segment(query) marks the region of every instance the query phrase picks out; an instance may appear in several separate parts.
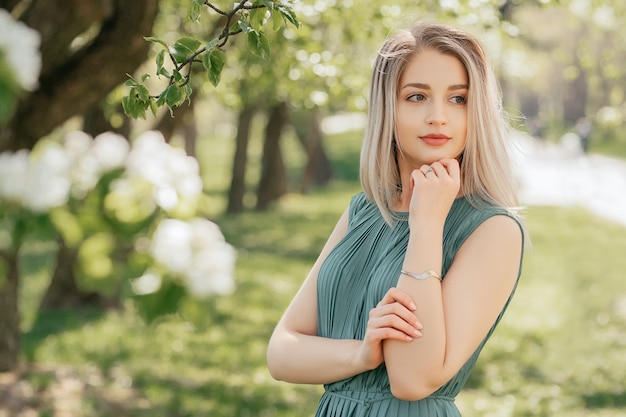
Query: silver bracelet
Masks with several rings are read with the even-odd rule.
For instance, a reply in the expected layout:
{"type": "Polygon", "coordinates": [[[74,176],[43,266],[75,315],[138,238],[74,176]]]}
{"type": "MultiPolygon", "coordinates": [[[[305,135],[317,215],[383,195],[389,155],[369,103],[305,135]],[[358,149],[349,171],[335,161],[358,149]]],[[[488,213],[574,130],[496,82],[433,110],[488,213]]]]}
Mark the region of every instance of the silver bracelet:
{"type": "Polygon", "coordinates": [[[431,277],[438,279],[441,283],[442,279],[443,278],[439,274],[432,270],[425,271],[425,272],[420,274],[416,274],[402,270],[401,269],[401,274],[403,274],[418,280],[425,280],[431,277]]]}

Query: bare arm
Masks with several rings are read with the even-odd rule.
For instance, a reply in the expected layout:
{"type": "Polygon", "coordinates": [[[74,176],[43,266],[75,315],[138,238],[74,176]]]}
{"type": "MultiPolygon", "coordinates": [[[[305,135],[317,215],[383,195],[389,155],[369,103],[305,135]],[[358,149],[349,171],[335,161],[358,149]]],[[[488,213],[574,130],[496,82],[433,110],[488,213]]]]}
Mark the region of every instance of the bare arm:
{"type": "MultiPolygon", "coordinates": [[[[433,277],[423,282],[402,275],[397,286],[412,297],[418,307],[416,312],[424,326],[422,338],[409,343],[386,341],[384,345],[384,355],[392,390],[396,397],[407,400],[417,400],[429,395],[454,376],[475,350],[492,326],[514,287],[519,270],[522,240],[521,231],[515,220],[505,216],[493,216],[477,228],[459,250],[442,284],[433,277]]],[[[403,268],[410,271],[419,271],[441,267],[442,226],[421,227],[419,232],[411,235],[403,268]]]]}
{"type": "Polygon", "coordinates": [[[334,340],[317,336],[317,277],[320,267],[330,252],[347,232],[348,216],[347,210],[342,216],[328,240],[312,269],[277,325],[269,342],[267,354],[268,365],[270,372],[275,379],[296,383],[327,383],[346,378],[362,371],[354,361],[359,342],[355,340],[334,340]]]}
{"type": "MultiPolygon", "coordinates": [[[[397,397],[404,400],[418,400],[431,394],[456,374],[485,337],[511,293],[518,275],[521,257],[522,233],[516,221],[507,216],[497,215],[486,220],[467,239],[456,254],[443,282],[432,277],[425,280],[418,280],[402,275],[395,290],[408,294],[417,306],[415,313],[423,325],[422,337],[407,343],[393,340],[383,342],[384,357],[392,392],[397,397]]],[[[402,269],[419,274],[430,269],[440,273],[442,268],[442,250],[444,223],[460,186],[460,168],[457,160],[444,159],[410,172],[410,184],[406,183],[410,196],[409,219],[410,236],[402,269]]]]}
{"type": "Polygon", "coordinates": [[[294,383],[324,384],[341,380],[375,368],[383,362],[382,340],[411,340],[420,335],[418,329],[421,325],[413,314],[414,306],[409,296],[401,291],[393,289],[386,295],[380,306],[371,314],[364,340],[332,339],[318,336],[317,309],[317,279],[320,267],[330,252],[344,236],[348,227],[348,211],[342,216],[327,242],[314,266],[277,325],[268,344],[267,359],[271,375],[276,379],[294,383]]]}

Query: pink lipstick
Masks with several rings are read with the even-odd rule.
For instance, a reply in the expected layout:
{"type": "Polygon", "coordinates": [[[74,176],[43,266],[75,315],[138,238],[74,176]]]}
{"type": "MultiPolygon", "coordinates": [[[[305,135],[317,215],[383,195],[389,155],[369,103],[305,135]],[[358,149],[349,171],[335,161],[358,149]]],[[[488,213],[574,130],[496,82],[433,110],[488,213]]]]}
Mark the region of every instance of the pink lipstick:
{"type": "Polygon", "coordinates": [[[450,138],[451,137],[445,136],[447,135],[432,133],[434,134],[430,134],[426,135],[420,137],[425,143],[431,146],[441,146],[447,143],[450,138]]]}

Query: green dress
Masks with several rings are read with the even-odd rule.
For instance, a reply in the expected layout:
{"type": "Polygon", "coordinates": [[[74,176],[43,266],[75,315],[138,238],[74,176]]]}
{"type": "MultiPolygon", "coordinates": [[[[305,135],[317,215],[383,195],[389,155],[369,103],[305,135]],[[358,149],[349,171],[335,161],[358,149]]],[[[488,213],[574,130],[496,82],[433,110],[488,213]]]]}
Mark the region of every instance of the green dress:
{"type": "MultiPolygon", "coordinates": [[[[330,253],[319,271],[317,288],[318,306],[318,336],[339,339],[363,339],[367,325],[369,312],[382,298],[388,289],[396,285],[407,247],[409,234],[407,213],[394,213],[400,217],[393,228],[386,223],[376,205],[369,202],[362,192],[353,197],[349,209],[349,224],[347,234],[330,253]]],[[[488,334],[471,357],[454,377],[429,397],[418,401],[403,401],[393,397],[384,363],[377,368],[324,386],[325,390],[318,407],[315,417],[445,417],[461,416],[453,401],[466,381],[485,343],[492,333],[510,301],[510,297],[488,334]]],[[[470,234],[484,221],[494,215],[508,215],[507,211],[484,204],[478,209],[471,205],[466,198],[460,197],[454,201],[444,227],[442,277],[449,268],[457,251],[470,234]]]]}

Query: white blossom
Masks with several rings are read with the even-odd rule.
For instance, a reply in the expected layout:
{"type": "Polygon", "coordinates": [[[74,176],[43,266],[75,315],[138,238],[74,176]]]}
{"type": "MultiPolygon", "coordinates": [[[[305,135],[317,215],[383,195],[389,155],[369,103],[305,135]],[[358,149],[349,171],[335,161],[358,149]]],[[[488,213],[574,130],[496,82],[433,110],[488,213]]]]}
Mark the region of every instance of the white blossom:
{"type": "Polygon", "coordinates": [[[55,207],[61,206],[67,202],[71,183],[70,177],[71,160],[67,154],[59,145],[52,142],[43,142],[33,153],[23,149],[15,153],[7,152],[0,154],[0,198],[16,203],[34,212],[45,212],[55,207]]]}
{"type": "Polygon", "coordinates": [[[97,161],[100,172],[102,173],[123,167],[130,150],[130,145],[127,139],[120,135],[110,132],[105,132],[95,137],[91,149],[96,161],[97,161]]]}
{"type": "Polygon", "coordinates": [[[73,165],[71,174],[72,194],[78,198],[84,197],[86,193],[92,190],[105,173],[115,169],[124,167],[130,148],[130,144],[123,136],[110,132],[106,132],[93,138],[89,135],[80,131],[67,133],[64,139],[64,146],[67,152],[71,156],[73,165]]]}
{"type": "Polygon", "coordinates": [[[72,195],[79,199],[84,198],[87,193],[95,188],[101,177],[101,173],[94,157],[91,153],[87,152],[82,157],[74,158],[74,162],[70,176],[72,185],[72,195]]]}
{"type": "Polygon", "coordinates": [[[82,131],[71,131],[65,135],[63,141],[64,147],[71,157],[77,159],[83,157],[91,149],[92,145],[93,138],[88,134],[82,131]]]}
{"type": "Polygon", "coordinates": [[[40,34],[35,30],[28,27],[24,24],[14,20],[10,14],[5,10],[0,8],[0,54],[4,55],[16,78],[22,87],[27,90],[32,91],[36,89],[41,68],[41,57],[39,51],[41,40],[40,34]]]}
{"type": "Polygon", "coordinates": [[[61,146],[55,143],[50,142],[38,147],[36,153],[31,153],[29,174],[23,196],[22,204],[27,208],[36,212],[46,212],[52,208],[60,206],[66,203],[69,197],[71,183],[70,179],[71,163],[71,159],[61,146]]]}
{"type": "Polygon", "coordinates": [[[79,199],[84,198],[86,194],[96,186],[100,178],[100,174],[93,157],[90,153],[93,146],[93,138],[85,132],[79,131],[72,131],[65,135],[64,140],[64,147],[69,156],[72,158],[73,164],[70,175],[72,186],[72,195],[79,199]]]}
{"type": "Polygon", "coordinates": [[[233,274],[236,255],[234,248],[225,242],[224,236],[216,224],[205,219],[195,218],[190,223],[194,232],[193,242],[195,251],[192,263],[186,276],[188,285],[192,293],[202,297],[214,293],[225,294],[231,292],[234,288],[233,274]]]}
{"type": "Polygon", "coordinates": [[[226,242],[218,226],[214,223],[205,219],[196,218],[188,222],[175,219],[166,219],[160,223],[152,238],[152,254],[155,259],[175,274],[181,277],[189,292],[195,296],[202,297],[212,294],[225,294],[231,292],[234,287],[233,273],[236,254],[234,248],[226,242]]]}
{"type": "Polygon", "coordinates": [[[161,288],[162,278],[159,274],[152,271],[149,271],[140,277],[132,281],[131,286],[134,293],[138,295],[144,295],[151,294],[158,291],[161,288]]]}
{"type": "Polygon", "coordinates": [[[167,219],[160,222],[153,236],[152,245],[152,254],[155,259],[162,264],[169,270],[176,274],[181,274],[188,268],[192,261],[193,256],[192,245],[193,230],[190,223],[176,219],[167,219]]]}
{"type": "Polygon", "coordinates": [[[172,147],[166,143],[161,133],[156,131],[149,131],[140,135],[134,142],[127,161],[127,175],[132,176],[138,176],[144,178],[154,186],[153,196],[157,205],[167,211],[176,207],[181,199],[198,198],[202,191],[202,181],[199,175],[199,166],[196,159],[186,155],[182,149],[172,147]]]}
{"type": "Polygon", "coordinates": [[[0,153],[0,200],[10,201],[17,203],[21,203],[23,198],[23,193],[28,181],[30,164],[29,153],[26,149],[15,152],[6,152],[0,153]]]}

